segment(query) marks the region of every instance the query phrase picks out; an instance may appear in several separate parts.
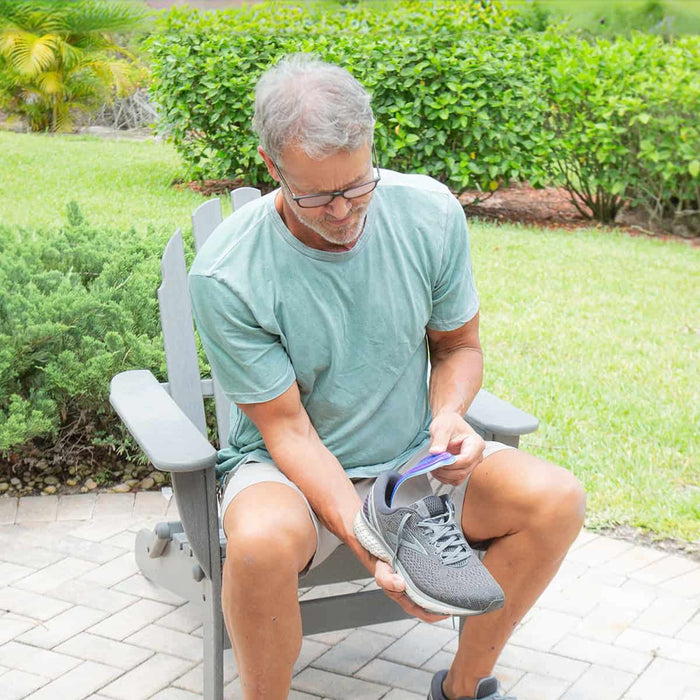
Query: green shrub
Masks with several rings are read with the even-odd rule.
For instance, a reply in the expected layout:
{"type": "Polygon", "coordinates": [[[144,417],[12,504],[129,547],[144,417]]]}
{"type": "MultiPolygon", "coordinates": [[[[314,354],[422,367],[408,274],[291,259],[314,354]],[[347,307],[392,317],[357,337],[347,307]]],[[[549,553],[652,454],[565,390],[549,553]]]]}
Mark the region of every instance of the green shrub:
{"type": "Polygon", "coordinates": [[[168,13],[149,45],[153,62],[155,99],[163,109],[164,124],[194,177],[242,178],[252,184],[263,184],[267,177],[251,127],[254,86],[261,73],[286,53],[306,51],[349,68],[371,93],[378,121],[376,137],[381,165],[395,169],[429,173],[458,192],[473,188],[487,193],[512,180],[530,182],[534,187],[563,182],[583,214],[610,223],[626,201],[644,207],[656,216],[684,216],[698,208],[697,155],[700,151],[696,116],[700,111],[698,83],[700,48],[696,36],[666,44],[661,37],[633,33],[629,38],[584,40],[557,24],[541,34],[526,27],[539,19],[505,12],[498,4],[448,2],[337,6],[329,13],[322,6],[258,5],[245,10],[206,14],[180,8],[168,13]]]}
{"type": "Polygon", "coordinates": [[[546,75],[549,106],[547,124],[554,134],[548,168],[554,178],[563,182],[582,212],[604,222],[612,222],[625,201],[644,207],[658,218],[668,214],[669,207],[678,210],[698,209],[700,134],[696,118],[700,111],[700,40],[690,37],[670,45],[653,36],[637,34],[628,39],[584,41],[572,41],[557,34],[544,35],[540,48],[540,58],[546,75]]]}
{"type": "Polygon", "coordinates": [[[91,228],[75,204],[69,210],[70,224],[59,230],[46,231],[0,228],[0,453],[38,438],[53,439],[66,430],[91,424],[96,434],[120,433],[107,400],[109,380],[116,372],[131,368],[151,367],[163,378],[164,363],[155,292],[159,282],[159,262],[165,239],[151,231],[147,239],[132,231],[122,232],[91,228]]]}
{"type": "Polygon", "coordinates": [[[178,9],[171,11],[149,45],[154,77],[153,94],[162,109],[164,125],[195,177],[240,177],[255,184],[265,182],[266,170],[256,151],[257,139],[250,129],[254,85],[261,74],[285,53],[308,52],[348,67],[373,95],[373,105],[378,118],[377,138],[382,166],[430,173],[458,191],[470,187],[490,191],[512,178],[542,182],[544,175],[538,165],[547,149],[548,135],[543,128],[543,105],[537,69],[529,59],[533,38],[514,25],[511,16],[496,3],[466,2],[399,2],[390,4],[344,6],[326,14],[316,6],[258,5],[243,11],[207,13],[178,9]]]}
{"type": "Polygon", "coordinates": [[[634,116],[628,135],[630,149],[635,153],[634,172],[627,194],[631,203],[645,208],[653,220],[669,222],[673,226],[678,225],[689,234],[700,235],[700,121],[700,41],[697,36],[679,39],[674,45],[664,48],[662,60],[651,70],[645,71],[639,76],[638,91],[645,101],[644,111],[634,116]]]}

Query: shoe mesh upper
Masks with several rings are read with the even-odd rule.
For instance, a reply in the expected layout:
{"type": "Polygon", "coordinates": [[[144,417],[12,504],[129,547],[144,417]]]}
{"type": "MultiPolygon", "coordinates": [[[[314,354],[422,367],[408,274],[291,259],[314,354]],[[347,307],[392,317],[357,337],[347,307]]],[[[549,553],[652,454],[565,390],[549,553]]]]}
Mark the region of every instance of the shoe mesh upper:
{"type": "MultiPolygon", "coordinates": [[[[504,598],[499,585],[475,555],[466,555],[458,563],[445,564],[440,556],[439,550],[440,544],[434,540],[434,532],[417,524],[427,518],[445,515],[447,507],[446,501],[432,494],[409,507],[401,507],[389,514],[380,514],[381,526],[386,535],[394,535],[387,538],[392,546],[396,547],[396,534],[407,512],[412,512],[401,532],[401,543],[398,549],[397,558],[418,588],[437,600],[449,600],[455,604],[471,610],[485,610],[496,600],[504,598]],[[422,553],[410,545],[416,540],[427,553],[422,553]],[[441,565],[436,567],[436,559],[440,560],[441,565]]],[[[450,546],[466,552],[471,552],[460,531],[455,526],[453,532],[459,534],[459,544],[450,546]]]]}
{"type": "Polygon", "coordinates": [[[451,601],[468,609],[478,610],[485,609],[495,600],[503,597],[502,591],[489,572],[476,557],[471,557],[463,567],[436,567],[434,558],[420,553],[407,547],[400,547],[398,558],[418,588],[438,600],[444,600],[447,595],[451,601]]]}

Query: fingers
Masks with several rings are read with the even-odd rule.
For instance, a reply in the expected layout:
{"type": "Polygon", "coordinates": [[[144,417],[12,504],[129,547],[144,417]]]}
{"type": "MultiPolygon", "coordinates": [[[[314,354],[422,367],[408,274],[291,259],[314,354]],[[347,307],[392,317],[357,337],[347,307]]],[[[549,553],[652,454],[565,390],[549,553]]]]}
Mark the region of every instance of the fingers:
{"type": "Polygon", "coordinates": [[[456,471],[453,464],[451,467],[445,467],[435,470],[431,474],[434,478],[441,483],[453,486],[459,486],[467,477],[471,471],[471,469],[460,468],[456,471]]]}
{"type": "Polygon", "coordinates": [[[443,483],[456,486],[462,483],[473,470],[482,460],[485,444],[482,438],[476,434],[466,436],[462,443],[460,452],[456,459],[455,463],[437,469],[432,474],[437,480],[443,483]]]}
{"type": "Polygon", "coordinates": [[[448,451],[456,455],[469,455],[483,452],[484,443],[482,438],[478,435],[462,416],[457,413],[444,413],[435,417],[432,421],[429,428],[431,440],[429,451],[432,454],[448,451]]]}
{"type": "Polygon", "coordinates": [[[468,436],[462,441],[460,452],[460,456],[468,459],[470,463],[474,463],[474,466],[481,461],[485,446],[485,441],[477,434],[475,433],[468,436]]]}
{"type": "Polygon", "coordinates": [[[429,429],[431,440],[429,451],[432,454],[448,451],[456,452],[448,448],[452,447],[457,449],[466,435],[464,429],[465,423],[461,416],[455,413],[445,413],[437,416],[432,420],[429,429]]]}
{"type": "Polygon", "coordinates": [[[448,447],[452,436],[452,431],[451,426],[444,424],[439,424],[433,429],[431,428],[431,442],[429,450],[430,454],[437,454],[448,451],[448,447]]]}
{"type": "Polygon", "coordinates": [[[404,592],[406,585],[404,579],[400,574],[393,572],[392,568],[384,561],[378,560],[375,569],[375,580],[378,586],[386,592],[391,592],[400,594],[404,592]]]}
{"type": "Polygon", "coordinates": [[[389,597],[402,607],[407,613],[425,622],[432,623],[447,618],[447,615],[440,615],[426,611],[408,598],[405,594],[406,583],[400,574],[394,573],[390,566],[385,562],[378,560],[375,569],[375,580],[377,584],[384,592],[389,597]]]}

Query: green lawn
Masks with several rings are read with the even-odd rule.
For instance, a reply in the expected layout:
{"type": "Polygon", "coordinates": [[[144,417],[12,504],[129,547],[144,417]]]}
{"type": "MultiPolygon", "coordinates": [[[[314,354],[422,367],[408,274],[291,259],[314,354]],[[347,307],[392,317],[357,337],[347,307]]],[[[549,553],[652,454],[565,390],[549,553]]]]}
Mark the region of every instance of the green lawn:
{"type": "Polygon", "coordinates": [[[42,134],[18,134],[0,131],[0,215],[2,222],[9,225],[56,226],[65,222],[65,207],[69,201],[76,200],[89,223],[121,229],[133,226],[145,232],[147,225],[173,230],[179,226],[189,227],[191,211],[206,199],[189,190],[177,190],[170,185],[183,171],[178,156],[172,147],[154,141],[106,140],[91,136],[58,136],[42,134]]]}
{"type": "MultiPolygon", "coordinates": [[[[681,243],[634,238],[614,232],[586,231],[548,231],[473,222],[471,234],[475,272],[482,299],[481,319],[485,361],[485,387],[539,417],[541,430],[523,440],[525,449],[570,468],[584,483],[589,495],[588,525],[594,527],[621,523],[642,527],[660,535],[700,541],[700,461],[698,435],[700,396],[700,307],[697,290],[700,250],[681,243]]],[[[35,227],[61,224],[66,203],[76,199],[90,222],[124,229],[133,226],[147,236],[148,226],[188,228],[191,211],[204,199],[190,192],[171,189],[170,182],[182,172],[179,160],[170,145],[148,142],[108,141],[67,136],[54,137],[0,133],[0,158],[3,174],[0,196],[0,215],[5,223],[35,227]]]]}
{"type": "Polygon", "coordinates": [[[472,241],[475,273],[482,300],[481,321],[485,360],[485,386],[541,419],[540,431],[523,439],[525,449],[569,468],[584,482],[588,493],[588,524],[594,526],[626,523],[664,534],[700,541],[700,444],[698,436],[700,396],[700,308],[697,287],[700,251],[681,243],[632,238],[618,233],[591,231],[568,232],[472,225],[472,241]]]}
{"type": "MultiPolygon", "coordinates": [[[[607,35],[613,32],[623,32],[637,26],[643,15],[644,10],[650,6],[649,0],[535,0],[534,4],[551,12],[552,19],[558,20],[568,18],[571,28],[587,30],[595,34],[607,35]]],[[[700,34],[700,3],[696,0],[661,0],[671,31],[677,34],[700,34]]],[[[533,4],[532,0],[504,0],[504,5],[516,8],[521,8],[533,4]]]]}

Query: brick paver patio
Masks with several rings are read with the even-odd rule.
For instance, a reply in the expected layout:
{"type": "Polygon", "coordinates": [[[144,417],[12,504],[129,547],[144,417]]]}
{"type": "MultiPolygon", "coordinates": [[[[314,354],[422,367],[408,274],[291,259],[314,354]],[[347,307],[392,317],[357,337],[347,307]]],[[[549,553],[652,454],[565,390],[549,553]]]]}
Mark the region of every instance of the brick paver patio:
{"type": "MultiPolygon", "coordinates": [[[[132,494],[93,494],[23,498],[0,497],[0,698],[42,700],[192,700],[201,697],[201,627],[196,610],[173,595],[153,586],[138,572],[133,555],[134,533],[163,519],[177,519],[173,506],[158,492],[132,494]]],[[[518,628],[501,657],[497,671],[504,688],[523,700],[700,700],[700,564],[692,559],[589,533],[582,533],[547,592],[518,628]]],[[[433,626],[411,620],[306,637],[296,669],[291,699],[316,698],[406,700],[425,699],[432,672],[448,665],[457,645],[457,634],[449,620],[433,626]]],[[[241,697],[231,651],[227,654],[225,698],[241,697]]],[[[357,588],[373,584],[367,580],[350,584],[357,588]]],[[[319,595],[319,590],[302,590],[301,595],[319,595]]]]}

